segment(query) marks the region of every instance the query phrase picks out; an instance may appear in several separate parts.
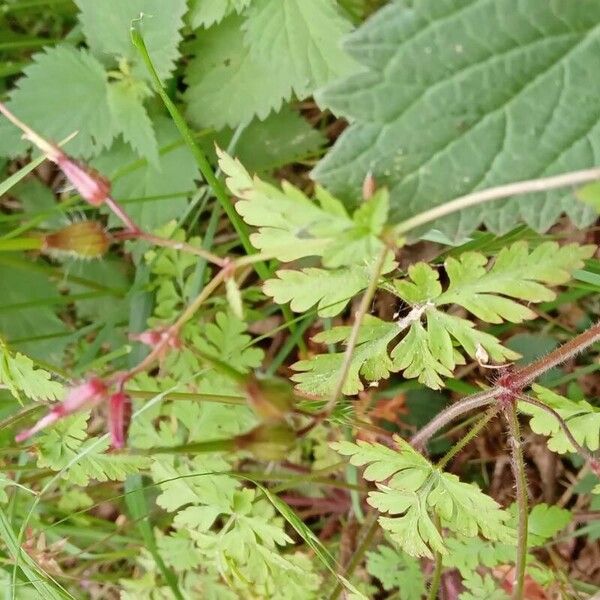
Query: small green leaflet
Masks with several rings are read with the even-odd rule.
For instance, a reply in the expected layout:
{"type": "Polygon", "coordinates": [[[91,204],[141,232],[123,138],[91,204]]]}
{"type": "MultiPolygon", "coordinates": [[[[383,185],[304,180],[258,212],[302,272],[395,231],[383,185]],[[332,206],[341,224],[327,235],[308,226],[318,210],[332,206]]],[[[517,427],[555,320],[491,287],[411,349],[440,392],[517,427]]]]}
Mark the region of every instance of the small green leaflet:
{"type": "MultiPolygon", "coordinates": [[[[552,408],[562,417],[577,442],[592,451],[597,450],[600,446],[600,409],[593,406],[584,400],[574,401],[559,395],[552,391],[539,385],[535,384],[533,388],[538,400],[552,408]]],[[[549,437],[548,447],[555,452],[562,454],[575,451],[558,422],[552,415],[533,405],[523,402],[519,402],[519,411],[531,416],[530,425],[534,432],[549,437]]]]}
{"type": "Polygon", "coordinates": [[[47,468],[61,472],[61,477],[76,485],[87,486],[92,479],[99,481],[122,481],[129,473],[135,473],[148,466],[149,462],[147,457],[122,454],[106,454],[110,444],[108,438],[87,437],[86,431],[89,411],[76,414],[60,421],[50,429],[41,433],[36,440],[36,447],[39,453],[37,463],[38,468],[47,468]]]}
{"type": "MultiPolygon", "coordinates": [[[[499,542],[489,543],[491,542],[478,538],[449,538],[445,540],[449,553],[443,557],[444,565],[449,568],[457,568],[463,577],[467,578],[481,566],[492,568],[498,565],[514,563],[515,557],[515,545],[499,542]]],[[[547,541],[552,539],[573,519],[570,511],[563,508],[542,503],[535,506],[531,509],[528,520],[528,548],[533,549],[542,545],[547,541]]],[[[506,524],[514,530],[514,535],[517,536],[517,522],[516,505],[510,506],[511,520],[506,524]]],[[[529,561],[534,562],[534,555],[530,555],[529,561]]]]}
{"type": "Polygon", "coordinates": [[[470,572],[469,577],[462,581],[467,590],[463,592],[458,596],[459,600],[509,600],[509,596],[504,591],[496,580],[491,575],[487,574],[481,575],[475,572],[470,572]]]}
{"type": "MultiPolygon", "coordinates": [[[[365,69],[329,86],[316,97],[320,103],[352,123],[313,172],[315,178],[353,206],[359,197],[361,182],[369,170],[379,183],[390,188],[392,221],[397,222],[469,192],[501,184],[595,166],[600,144],[600,129],[597,125],[600,85],[595,69],[600,32],[600,5],[594,1],[545,3],[542,11],[539,0],[472,0],[401,0],[389,3],[351,35],[344,47],[365,69]]],[[[564,211],[580,227],[595,219],[595,211],[577,200],[568,188],[477,207],[443,219],[431,225],[455,240],[466,237],[482,222],[496,233],[508,232],[521,220],[540,232],[548,229],[564,211]]]]}
{"type": "Polygon", "coordinates": [[[247,223],[258,227],[258,232],[251,235],[252,244],[261,251],[272,253],[281,261],[288,262],[309,256],[321,256],[324,266],[334,268],[353,264],[363,265],[374,258],[380,251],[383,245],[379,238],[386,221],[388,206],[388,193],[382,190],[364,204],[350,217],[339,201],[321,188],[316,189],[316,202],[311,200],[299,189],[284,181],[281,189],[250,175],[239,161],[218,150],[220,168],[227,176],[226,183],[231,192],[240,199],[235,207],[247,223]]]}
{"type": "Polygon", "coordinates": [[[350,457],[351,464],[361,467],[367,465],[362,475],[366,480],[376,482],[379,491],[369,492],[368,503],[382,513],[387,513],[392,516],[379,518],[380,525],[390,533],[391,538],[405,553],[415,557],[432,557],[434,551],[446,555],[448,551],[443,540],[432,519],[433,514],[440,518],[443,526],[455,532],[458,536],[473,537],[480,534],[490,540],[511,541],[515,533],[505,524],[511,516],[491,498],[481,492],[477,486],[461,482],[455,475],[440,471],[399,436],[394,436],[398,449],[394,450],[380,444],[361,441],[354,443],[344,441],[332,444],[333,448],[342,455],[350,457]]]}
{"type": "Polygon", "coordinates": [[[385,545],[379,545],[377,549],[366,553],[368,573],[380,580],[385,590],[389,591],[398,588],[399,600],[421,600],[425,590],[425,582],[419,561],[404,553],[385,545]]]}
{"type": "Polygon", "coordinates": [[[36,367],[30,358],[18,352],[12,354],[4,342],[0,337],[0,384],[4,385],[17,400],[22,401],[21,393],[33,400],[55,400],[63,395],[63,386],[59,383],[51,380],[51,375],[46,371],[36,367]]]}
{"type": "MultiPolygon", "coordinates": [[[[560,247],[555,242],[544,242],[529,252],[526,242],[517,242],[502,250],[491,264],[483,254],[469,252],[445,260],[444,267],[450,281],[444,291],[438,270],[423,262],[411,265],[406,278],[382,282],[381,287],[397,295],[408,305],[409,311],[395,322],[386,322],[371,316],[364,321],[344,389],[344,394],[354,394],[363,389],[362,377],[371,383],[388,377],[390,372],[403,372],[404,377],[417,379],[430,388],[438,389],[443,386],[442,377],[450,377],[457,365],[465,364],[464,354],[483,363],[490,361],[497,363],[518,358],[518,354],[502,346],[495,337],[476,328],[471,320],[451,314],[446,307],[451,304],[461,306],[483,321],[498,323],[505,321],[518,322],[535,317],[536,313],[516,300],[532,303],[552,300],[556,294],[546,286],[565,283],[573,270],[581,267],[584,259],[592,255],[595,247],[572,244],[560,247]],[[391,347],[388,358],[388,345],[402,335],[401,339],[391,347]]],[[[321,284],[311,292],[310,282],[323,281],[326,271],[306,269],[302,271],[282,271],[278,279],[267,282],[266,291],[278,301],[291,301],[291,306],[305,309],[319,301],[320,313],[324,314],[326,301],[331,300],[330,315],[342,309],[333,302],[340,298],[341,290],[321,284]]],[[[343,361],[343,353],[329,353],[296,363],[293,368],[302,372],[292,378],[303,392],[320,395],[331,393],[343,361]]],[[[338,327],[315,336],[315,342],[334,343],[346,340],[351,332],[349,327],[338,327]]],[[[348,292],[359,289],[358,279],[349,278],[348,292]]]]}

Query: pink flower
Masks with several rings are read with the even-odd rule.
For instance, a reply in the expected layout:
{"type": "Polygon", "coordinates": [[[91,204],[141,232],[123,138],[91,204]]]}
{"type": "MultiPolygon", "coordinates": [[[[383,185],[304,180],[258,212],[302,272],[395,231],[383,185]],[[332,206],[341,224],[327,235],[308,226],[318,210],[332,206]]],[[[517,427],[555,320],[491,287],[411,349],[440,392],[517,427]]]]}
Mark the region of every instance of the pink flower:
{"type": "Polygon", "coordinates": [[[73,413],[85,405],[89,405],[98,403],[105,397],[107,390],[106,386],[102,380],[98,378],[92,378],[78,386],[72,388],[64,401],[52,407],[50,411],[43,417],[32,427],[19,433],[15,438],[16,442],[21,442],[28,439],[35,434],[64,417],[73,413]]]}
{"type": "Polygon", "coordinates": [[[109,400],[109,429],[111,436],[112,447],[119,449],[125,446],[125,433],[128,428],[131,415],[131,401],[129,396],[122,392],[112,394],[109,400]]]}

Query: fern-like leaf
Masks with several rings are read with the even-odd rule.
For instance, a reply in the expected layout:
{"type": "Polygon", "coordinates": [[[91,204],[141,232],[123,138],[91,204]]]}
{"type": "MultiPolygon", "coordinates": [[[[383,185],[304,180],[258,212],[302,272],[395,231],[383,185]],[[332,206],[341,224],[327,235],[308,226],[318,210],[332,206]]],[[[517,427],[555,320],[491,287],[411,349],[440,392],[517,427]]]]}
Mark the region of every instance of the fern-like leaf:
{"type": "MultiPolygon", "coordinates": [[[[564,397],[542,386],[536,384],[532,387],[539,401],[554,409],[562,418],[577,442],[592,451],[597,450],[600,446],[600,409],[593,406],[585,400],[574,401],[564,397]]],[[[522,401],[519,405],[520,411],[531,416],[530,425],[534,432],[549,437],[548,447],[555,452],[562,454],[576,451],[568,439],[558,421],[555,417],[542,409],[522,401]]]]}
{"type": "Polygon", "coordinates": [[[59,383],[52,380],[49,372],[36,367],[30,358],[18,352],[12,353],[0,337],[0,384],[4,385],[17,400],[22,401],[21,393],[32,400],[56,400],[63,394],[63,386],[59,383]]]}
{"type": "Polygon", "coordinates": [[[439,531],[434,524],[433,514],[440,518],[443,526],[464,537],[473,537],[479,534],[491,540],[508,540],[513,538],[513,531],[505,525],[510,517],[492,498],[482,493],[474,484],[463,483],[454,475],[440,471],[402,439],[396,436],[395,440],[399,450],[393,450],[382,445],[360,441],[356,443],[342,442],[332,445],[340,454],[351,457],[350,462],[356,466],[366,466],[363,476],[367,480],[376,482],[379,491],[369,492],[368,502],[380,512],[390,514],[390,517],[380,517],[379,521],[382,527],[390,532],[392,538],[402,550],[415,557],[424,556],[431,557],[434,550],[446,555],[448,551],[439,531]]]}

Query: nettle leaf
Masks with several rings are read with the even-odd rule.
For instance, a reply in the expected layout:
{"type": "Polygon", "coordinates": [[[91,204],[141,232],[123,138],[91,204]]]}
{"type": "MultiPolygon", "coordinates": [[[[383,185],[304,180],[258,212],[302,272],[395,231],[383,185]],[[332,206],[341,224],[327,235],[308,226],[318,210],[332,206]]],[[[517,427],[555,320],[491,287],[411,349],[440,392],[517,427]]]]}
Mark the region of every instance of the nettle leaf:
{"type": "Polygon", "coordinates": [[[144,98],[149,95],[149,91],[145,83],[129,77],[111,83],[108,88],[108,103],[114,119],[125,141],[141,156],[147,159],[154,169],[160,169],[160,164],[158,152],[158,146],[153,125],[143,105],[144,98]]]}
{"type": "Polygon", "coordinates": [[[215,147],[227,148],[236,133],[237,142],[235,148],[236,156],[249,172],[268,173],[279,167],[318,156],[328,140],[320,129],[313,128],[307,120],[291,105],[285,104],[279,112],[270,114],[264,121],[254,118],[241,134],[230,128],[226,128],[218,132],[211,138],[202,138],[199,142],[210,157],[216,156],[215,147]],[[255,143],[258,138],[262,143],[255,143]]]}
{"type": "Polygon", "coordinates": [[[333,0],[254,0],[247,14],[247,18],[243,26],[246,43],[253,59],[262,64],[270,65],[273,71],[285,74],[295,94],[301,98],[309,95],[317,88],[356,69],[358,65],[342,50],[340,41],[352,28],[352,24],[344,18],[333,0]]]}
{"type": "Polygon", "coordinates": [[[310,95],[319,86],[355,68],[355,62],[340,49],[341,38],[352,26],[341,14],[332,0],[254,0],[243,15],[236,14],[237,8],[217,24],[206,30],[199,30],[193,52],[195,57],[189,64],[186,72],[188,112],[189,119],[200,127],[211,126],[219,129],[225,126],[235,127],[247,123],[255,116],[264,119],[273,110],[278,110],[294,93],[301,99],[310,95]]]}
{"type": "Polygon", "coordinates": [[[36,440],[36,446],[38,453],[37,466],[41,468],[49,468],[55,471],[62,471],[61,477],[76,485],[87,486],[90,480],[105,481],[117,481],[124,480],[128,474],[135,473],[148,466],[150,461],[147,457],[122,454],[106,454],[110,444],[108,438],[101,440],[96,437],[87,438],[86,430],[89,417],[89,411],[71,416],[60,421],[50,429],[41,433],[36,440]]]}
{"type": "Polygon", "coordinates": [[[235,12],[240,13],[249,6],[252,0],[191,0],[187,20],[193,29],[200,27],[208,27],[223,20],[227,16],[235,12]]]}
{"type": "MultiPolygon", "coordinates": [[[[378,182],[390,188],[393,221],[401,220],[476,189],[593,166],[600,149],[600,127],[597,121],[600,86],[594,66],[600,41],[600,5],[592,1],[555,3],[541,11],[538,0],[475,0],[467,3],[462,0],[399,0],[381,9],[348,39],[345,48],[366,69],[328,87],[317,96],[320,103],[352,123],[313,172],[314,178],[354,205],[365,175],[371,170],[378,182]]],[[[432,225],[457,240],[471,233],[482,221],[494,232],[507,232],[521,219],[538,231],[547,230],[564,211],[581,227],[594,220],[594,210],[578,201],[569,190],[555,190],[471,209],[432,225]]]]}
{"type": "MultiPolygon", "coordinates": [[[[118,133],[108,102],[108,79],[103,67],[89,52],[63,45],[59,45],[34,55],[33,62],[23,70],[24,76],[18,80],[16,87],[10,95],[8,106],[21,120],[48,139],[59,141],[77,131],[77,135],[64,147],[69,153],[77,156],[90,157],[107,148],[118,133]]],[[[3,118],[0,122],[0,154],[15,156],[23,153],[29,145],[21,139],[21,131],[3,118]]]]}
{"type": "Polygon", "coordinates": [[[36,367],[31,359],[25,355],[18,352],[12,353],[0,337],[0,384],[4,385],[17,400],[22,401],[21,393],[33,400],[55,400],[62,396],[64,389],[61,383],[51,380],[51,375],[43,369],[36,367]]]}
{"type": "Polygon", "coordinates": [[[376,550],[366,553],[368,573],[380,580],[384,589],[388,591],[399,588],[399,600],[420,600],[425,592],[425,582],[419,561],[404,553],[384,545],[379,545],[376,550]]]}
{"type": "Polygon", "coordinates": [[[513,532],[505,524],[511,517],[493,499],[481,492],[477,486],[461,482],[456,476],[439,470],[401,438],[394,436],[398,449],[394,450],[380,444],[361,441],[336,443],[331,446],[341,454],[350,457],[351,465],[366,466],[362,476],[369,481],[376,481],[379,491],[369,493],[368,502],[380,512],[393,516],[379,518],[380,525],[391,534],[391,538],[407,555],[432,557],[433,550],[447,555],[448,550],[432,519],[434,513],[441,521],[443,526],[464,537],[474,537],[480,534],[490,540],[510,541],[513,537],[513,532]]]}
{"type": "Polygon", "coordinates": [[[244,23],[243,17],[234,14],[229,16],[218,24],[199,34],[191,50],[194,57],[189,63],[186,70],[186,82],[188,86],[185,95],[187,106],[186,114],[190,121],[199,127],[209,126],[219,129],[228,126],[233,127],[250,122],[254,115],[264,120],[272,110],[278,111],[283,102],[291,98],[291,86],[285,74],[271,70],[268,64],[257,63],[250,55],[250,49],[245,45],[241,29],[244,23]]]}
{"type": "MultiPolygon", "coordinates": [[[[563,419],[577,442],[592,451],[597,450],[600,446],[600,409],[593,406],[584,400],[574,401],[559,395],[552,391],[534,383],[533,389],[539,401],[554,409],[563,419]]],[[[556,418],[550,414],[535,406],[524,402],[519,402],[519,411],[531,416],[530,427],[536,433],[549,437],[548,446],[552,451],[563,454],[576,451],[565,435],[556,418]]]]}
{"type": "Polygon", "coordinates": [[[130,38],[131,21],[138,19],[143,15],[142,32],[149,54],[160,78],[167,78],[172,71],[179,56],[178,45],[181,38],[180,30],[183,25],[183,16],[187,10],[187,0],[172,0],[166,3],[161,0],[104,0],[100,3],[93,0],[75,0],[81,12],[79,16],[88,45],[99,58],[114,65],[119,59],[125,59],[134,66],[133,71],[138,77],[148,78],[147,72],[130,38]]]}

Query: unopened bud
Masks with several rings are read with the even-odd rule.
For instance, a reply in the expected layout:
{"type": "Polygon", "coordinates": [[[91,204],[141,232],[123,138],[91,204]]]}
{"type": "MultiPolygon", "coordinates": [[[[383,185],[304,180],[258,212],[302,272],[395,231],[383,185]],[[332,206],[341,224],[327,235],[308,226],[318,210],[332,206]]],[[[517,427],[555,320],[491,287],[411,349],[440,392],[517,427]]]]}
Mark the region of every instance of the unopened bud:
{"type": "Polygon", "coordinates": [[[363,181],[362,188],[362,194],[363,200],[367,200],[371,199],[377,190],[377,186],[376,181],[371,171],[369,171],[366,175],[363,181]]]}
{"type": "Polygon", "coordinates": [[[117,449],[124,448],[126,433],[128,429],[131,417],[131,400],[129,396],[122,392],[117,392],[110,397],[109,402],[109,430],[111,437],[112,446],[117,449]]]}
{"type": "Polygon", "coordinates": [[[245,387],[246,396],[248,403],[255,413],[261,418],[266,421],[279,421],[283,419],[286,414],[290,412],[294,404],[294,398],[292,389],[288,382],[279,378],[259,379],[255,377],[249,377],[245,387]]]}
{"type": "Polygon", "coordinates": [[[72,158],[62,153],[61,153],[56,162],[67,178],[84,200],[94,206],[99,206],[103,204],[110,194],[110,182],[102,175],[90,167],[81,164],[72,158]]]}
{"type": "Polygon", "coordinates": [[[64,253],[78,258],[87,259],[100,258],[107,252],[110,244],[110,238],[101,223],[94,221],[81,221],[83,222],[74,223],[53,233],[43,236],[42,247],[42,251],[49,252],[64,253]]]}
{"type": "Polygon", "coordinates": [[[92,405],[102,400],[106,393],[106,387],[103,381],[98,378],[94,377],[81,384],[72,388],[64,401],[53,406],[47,414],[43,417],[32,427],[19,433],[15,438],[16,442],[21,442],[25,440],[54,423],[87,405],[92,405]]]}
{"type": "Polygon", "coordinates": [[[250,452],[260,459],[269,461],[283,459],[287,456],[295,441],[296,437],[294,430],[285,423],[279,423],[275,424],[266,424],[260,425],[248,433],[235,438],[236,448],[246,450],[250,452]]]}

